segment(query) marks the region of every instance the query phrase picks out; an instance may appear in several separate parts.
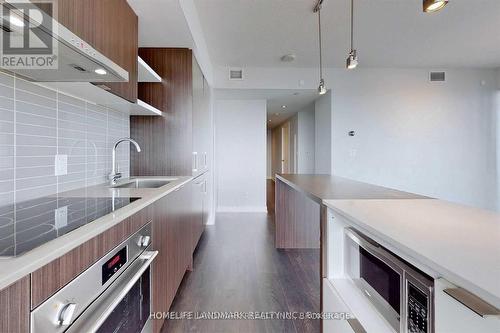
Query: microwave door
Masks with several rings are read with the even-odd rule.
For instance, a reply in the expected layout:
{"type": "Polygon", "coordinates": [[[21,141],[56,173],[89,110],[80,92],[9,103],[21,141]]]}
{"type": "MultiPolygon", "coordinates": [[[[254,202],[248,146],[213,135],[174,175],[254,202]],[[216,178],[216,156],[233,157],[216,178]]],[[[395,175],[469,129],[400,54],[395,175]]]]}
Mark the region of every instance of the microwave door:
{"type": "Polygon", "coordinates": [[[376,309],[393,328],[397,332],[402,332],[401,327],[401,319],[404,315],[403,298],[403,270],[393,263],[381,253],[377,247],[354,232],[350,230],[346,230],[346,243],[345,269],[346,273],[355,284],[365,295],[376,309]]]}

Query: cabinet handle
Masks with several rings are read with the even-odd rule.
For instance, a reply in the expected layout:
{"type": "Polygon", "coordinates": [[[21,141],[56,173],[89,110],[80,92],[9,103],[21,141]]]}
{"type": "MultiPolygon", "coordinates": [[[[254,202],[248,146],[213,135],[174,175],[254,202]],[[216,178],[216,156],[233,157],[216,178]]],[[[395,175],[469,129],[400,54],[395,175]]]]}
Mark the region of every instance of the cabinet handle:
{"type": "Polygon", "coordinates": [[[356,318],[351,318],[346,320],[351,327],[352,329],[355,333],[367,333],[366,331],[361,324],[356,318]]]}
{"type": "Polygon", "coordinates": [[[198,153],[196,152],[191,153],[193,154],[193,171],[198,171],[198,159],[197,157],[198,153]]]}
{"type": "Polygon", "coordinates": [[[477,296],[462,288],[457,287],[455,288],[449,288],[442,290],[447,294],[477,314],[482,317],[495,317],[500,316],[500,310],[477,296]]]}

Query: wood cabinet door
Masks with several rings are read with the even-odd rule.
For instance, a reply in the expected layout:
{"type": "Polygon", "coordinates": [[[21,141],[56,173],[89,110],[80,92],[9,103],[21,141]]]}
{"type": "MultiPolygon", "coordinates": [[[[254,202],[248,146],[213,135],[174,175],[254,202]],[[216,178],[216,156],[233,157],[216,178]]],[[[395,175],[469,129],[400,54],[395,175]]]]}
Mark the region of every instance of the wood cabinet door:
{"type": "Polygon", "coordinates": [[[198,243],[204,228],[203,223],[203,200],[204,195],[203,191],[204,187],[204,177],[202,176],[193,182],[192,197],[191,222],[191,254],[193,253],[198,243]]]}
{"type": "Polygon", "coordinates": [[[204,155],[205,150],[204,147],[203,126],[204,128],[203,119],[203,98],[204,90],[203,92],[204,78],[202,72],[193,54],[192,77],[192,83],[193,87],[192,91],[193,109],[192,123],[193,151],[197,154],[193,156],[194,161],[193,162],[193,175],[195,176],[201,173],[205,167],[204,164],[204,155]]]}
{"type": "Polygon", "coordinates": [[[105,85],[111,89],[111,92],[134,103],[137,101],[138,52],[138,17],[128,4],[126,0],[84,0],[87,1],[94,1],[95,28],[93,45],[94,47],[127,71],[129,75],[129,81],[122,83],[106,83],[105,85]]]}
{"type": "Polygon", "coordinates": [[[4,289],[0,290],[0,332],[17,333],[28,333],[30,330],[30,280],[28,275],[8,287],[4,289]]]}
{"type": "MultiPolygon", "coordinates": [[[[155,204],[155,210],[153,224],[152,248],[160,252],[153,263],[152,277],[153,303],[153,312],[167,312],[169,309],[182,280],[186,270],[191,263],[191,253],[189,214],[189,206],[191,202],[190,193],[189,183],[159,200],[155,204]]],[[[154,320],[153,326],[153,332],[159,332],[163,324],[164,320],[154,320]]]]}

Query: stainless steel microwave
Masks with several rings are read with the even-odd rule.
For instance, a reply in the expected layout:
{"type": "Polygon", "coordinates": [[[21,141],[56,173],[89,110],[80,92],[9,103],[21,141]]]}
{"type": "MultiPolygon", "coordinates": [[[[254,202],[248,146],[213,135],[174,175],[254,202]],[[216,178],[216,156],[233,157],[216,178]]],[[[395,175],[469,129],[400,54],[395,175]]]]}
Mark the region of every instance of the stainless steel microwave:
{"type": "Polygon", "coordinates": [[[346,228],[344,232],[346,237],[345,260],[345,270],[347,274],[373,305],[374,307],[397,333],[434,333],[434,283],[431,277],[397,256],[368,237],[353,228],[346,228]]]}

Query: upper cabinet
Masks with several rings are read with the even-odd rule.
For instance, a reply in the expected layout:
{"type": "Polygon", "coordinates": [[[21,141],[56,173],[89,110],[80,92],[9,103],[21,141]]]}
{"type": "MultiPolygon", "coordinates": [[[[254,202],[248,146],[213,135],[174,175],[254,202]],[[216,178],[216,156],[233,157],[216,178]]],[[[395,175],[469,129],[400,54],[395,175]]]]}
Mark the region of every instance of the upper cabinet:
{"type": "Polygon", "coordinates": [[[193,117],[192,121],[193,131],[193,175],[197,175],[202,173],[208,169],[209,165],[210,137],[211,139],[210,124],[210,114],[209,110],[210,106],[210,93],[208,84],[194,56],[193,55],[192,76],[192,81],[193,117]]]}
{"type": "Polygon", "coordinates": [[[57,18],[60,23],[77,35],[89,43],[96,49],[129,73],[129,81],[121,83],[112,82],[103,84],[111,92],[133,103],[137,102],[138,50],[138,18],[126,0],[58,0],[58,13],[57,18]]]}

